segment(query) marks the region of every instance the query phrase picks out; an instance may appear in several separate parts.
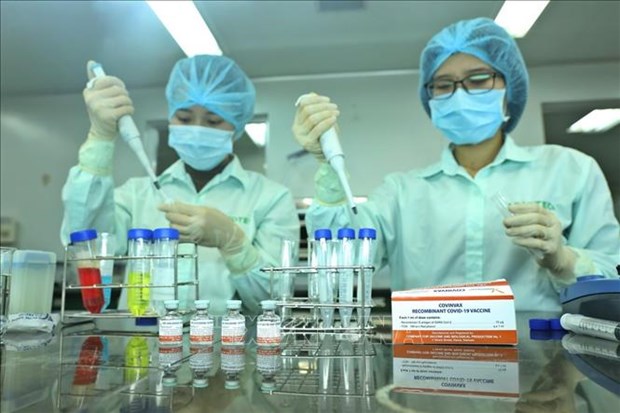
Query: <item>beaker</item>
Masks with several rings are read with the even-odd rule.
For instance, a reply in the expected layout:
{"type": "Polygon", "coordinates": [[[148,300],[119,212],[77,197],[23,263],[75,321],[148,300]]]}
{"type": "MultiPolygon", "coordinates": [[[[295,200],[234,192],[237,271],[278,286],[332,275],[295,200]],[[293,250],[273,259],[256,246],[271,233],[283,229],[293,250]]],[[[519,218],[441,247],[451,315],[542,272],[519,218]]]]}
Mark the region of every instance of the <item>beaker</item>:
{"type": "Polygon", "coordinates": [[[0,338],[6,330],[8,319],[8,314],[10,294],[13,255],[15,251],[15,248],[7,247],[0,247],[0,323],[0,338]]]}

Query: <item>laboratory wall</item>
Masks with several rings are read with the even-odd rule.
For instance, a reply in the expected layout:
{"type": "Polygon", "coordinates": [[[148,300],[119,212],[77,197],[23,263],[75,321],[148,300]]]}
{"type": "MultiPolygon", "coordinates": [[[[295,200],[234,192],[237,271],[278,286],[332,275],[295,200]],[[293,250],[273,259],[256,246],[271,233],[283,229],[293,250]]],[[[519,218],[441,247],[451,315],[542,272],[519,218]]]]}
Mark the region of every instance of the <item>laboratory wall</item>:
{"type": "MultiPolygon", "coordinates": [[[[303,78],[258,79],[256,113],[267,114],[269,121],[269,140],[266,151],[266,170],[269,177],[290,187],[296,197],[313,196],[312,176],[317,164],[309,155],[291,160],[286,157],[300,149],[292,137],[291,126],[295,112],[294,103],[299,94],[312,92],[329,95],[340,107],[340,133],[354,192],[358,195],[366,195],[379,184],[386,173],[424,166],[436,161],[445,142],[433,126],[419,103],[416,71],[396,73],[326,76],[303,78]]],[[[58,234],[63,213],[61,191],[69,169],[76,163],[78,148],[85,138],[89,123],[80,90],[74,94],[46,96],[1,97],[1,161],[0,210],[2,216],[15,219],[18,223],[18,248],[55,251],[61,259],[63,250],[58,234]]],[[[617,87],[620,74],[618,62],[596,64],[531,68],[531,85],[528,106],[519,125],[512,135],[524,146],[544,143],[541,103],[617,98],[617,87]]],[[[166,104],[162,87],[129,91],[136,107],[135,119],[140,129],[147,129],[147,122],[166,119],[166,104]]],[[[131,152],[120,141],[116,147],[114,174],[117,183],[123,183],[128,177],[144,174],[131,152]]]]}

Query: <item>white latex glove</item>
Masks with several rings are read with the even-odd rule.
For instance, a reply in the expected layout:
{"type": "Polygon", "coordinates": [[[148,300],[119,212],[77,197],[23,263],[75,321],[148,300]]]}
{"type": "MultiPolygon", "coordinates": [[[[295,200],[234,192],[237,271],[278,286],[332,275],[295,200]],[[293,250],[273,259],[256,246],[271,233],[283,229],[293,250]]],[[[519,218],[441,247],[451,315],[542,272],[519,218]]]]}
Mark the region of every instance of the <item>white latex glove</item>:
{"type": "Polygon", "coordinates": [[[91,124],[89,134],[89,138],[102,140],[114,140],[118,134],[118,128],[117,123],[121,116],[133,114],[134,110],[133,104],[130,98],[123,82],[118,78],[111,76],[104,76],[96,79],[90,67],[96,62],[90,61],[87,64],[87,70],[89,81],[83,92],[84,99],[91,124]]]}
{"type": "Polygon", "coordinates": [[[503,223],[506,228],[506,234],[511,237],[515,244],[528,248],[541,251],[543,255],[542,259],[538,261],[540,265],[550,270],[555,274],[572,274],[576,258],[576,254],[562,243],[562,226],[555,214],[536,203],[509,204],[508,209],[513,215],[504,219],[503,223]]]}
{"type": "Polygon", "coordinates": [[[325,158],[322,151],[319,140],[322,134],[335,124],[340,113],[336,104],[330,102],[328,97],[310,93],[301,98],[298,104],[292,128],[293,133],[296,139],[304,149],[313,154],[320,162],[324,162],[325,158]]]}
{"type": "Polygon", "coordinates": [[[226,215],[218,210],[210,207],[193,205],[176,202],[172,204],[163,204],[158,207],[160,211],[165,212],[166,219],[170,222],[171,227],[179,230],[180,238],[180,242],[192,242],[202,246],[218,248],[225,257],[239,253],[243,249],[246,244],[246,236],[242,229],[226,215]]]}

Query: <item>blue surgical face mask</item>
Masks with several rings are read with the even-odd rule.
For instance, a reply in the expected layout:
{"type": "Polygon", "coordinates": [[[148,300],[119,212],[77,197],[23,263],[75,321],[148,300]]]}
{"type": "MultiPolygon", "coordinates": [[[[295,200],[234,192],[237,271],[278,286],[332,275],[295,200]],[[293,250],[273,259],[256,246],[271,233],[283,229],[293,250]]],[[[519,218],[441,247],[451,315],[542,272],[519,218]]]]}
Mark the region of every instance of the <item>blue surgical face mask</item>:
{"type": "Polygon", "coordinates": [[[508,118],[504,113],[504,105],[505,89],[495,89],[482,94],[469,94],[460,87],[450,98],[443,100],[430,99],[429,104],[431,111],[432,123],[452,142],[457,145],[477,144],[493,137],[500,127],[508,118]]]}
{"type": "Polygon", "coordinates": [[[169,146],[174,149],[182,160],[194,169],[202,171],[211,170],[224,160],[226,156],[232,153],[233,131],[228,131],[200,126],[174,125],[169,125],[169,146]]]}

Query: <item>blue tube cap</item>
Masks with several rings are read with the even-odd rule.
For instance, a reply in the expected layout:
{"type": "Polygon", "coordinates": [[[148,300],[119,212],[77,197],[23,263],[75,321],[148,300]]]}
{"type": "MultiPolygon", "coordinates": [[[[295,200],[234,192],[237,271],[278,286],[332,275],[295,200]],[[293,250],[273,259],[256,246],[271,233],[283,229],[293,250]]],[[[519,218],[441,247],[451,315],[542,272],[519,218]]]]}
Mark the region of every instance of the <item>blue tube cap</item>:
{"type": "Polygon", "coordinates": [[[173,228],[158,228],[153,231],[153,238],[156,239],[162,239],[166,238],[174,240],[178,240],[179,238],[179,232],[177,229],[173,228]]]}
{"type": "Polygon", "coordinates": [[[576,278],[577,283],[578,282],[581,282],[588,281],[605,279],[605,277],[601,275],[583,275],[585,276],[580,276],[576,278]]]}
{"type": "Polygon", "coordinates": [[[559,331],[565,331],[561,325],[560,319],[558,318],[554,318],[549,320],[550,329],[552,330],[559,331]]]}
{"type": "Polygon", "coordinates": [[[154,232],[149,229],[139,228],[133,228],[135,229],[130,229],[128,232],[128,239],[132,240],[139,239],[144,239],[151,240],[153,237],[153,233],[154,232]]]}
{"type": "Polygon", "coordinates": [[[345,239],[343,238],[351,239],[355,239],[355,230],[351,228],[340,228],[337,233],[337,238],[340,239],[345,239]]]}
{"type": "Polygon", "coordinates": [[[332,240],[332,234],[330,229],[316,229],[314,235],[315,240],[322,239],[332,240]]]}
{"type": "Polygon", "coordinates": [[[82,242],[92,240],[97,238],[97,231],[94,229],[88,229],[84,230],[78,231],[70,233],[70,239],[71,243],[82,242]]]}
{"type": "Polygon", "coordinates": [[[135,325],[138,326],[155,326],[159,323],[156,317],[140,317],[135,319],[135,325]]]}
{"type": "Polygon", "coordinates": [[[550,330],[550,324],[549,320],[545,319],[534,319],[534,318],[529,320],[529,328],[532,330],[542,331],[545,330],[550,330]]]}
{"type": "Polygon", "coordinates": [[[373,228],[360,228],[358,234],[358,238],[361,239],[365,238],[376,239],[376,230],[373,228]]]}
{"type": "Polygon", "coordinates": [[[533,340],[550,340],[551,338],[551,333],[553,333],[549,330],[532,330],[534,329],[530,330],[530,339],[533,340]]]}

